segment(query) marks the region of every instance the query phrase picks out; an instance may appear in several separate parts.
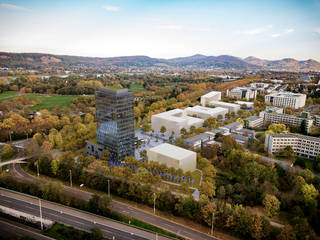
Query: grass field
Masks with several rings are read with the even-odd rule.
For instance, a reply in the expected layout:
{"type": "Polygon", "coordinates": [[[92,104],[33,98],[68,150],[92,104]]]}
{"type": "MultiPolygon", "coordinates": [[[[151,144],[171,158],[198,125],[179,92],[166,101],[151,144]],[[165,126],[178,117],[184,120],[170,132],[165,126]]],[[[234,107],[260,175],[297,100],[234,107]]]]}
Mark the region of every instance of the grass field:
{"type": "Polygon", "coordinates": [[[41,110],[42,109],[46,109],[50,110],[56,107],[56,106],[60,106],[61,108],[65,106],[69,106],[70,105],[72,100],[75,98],[80,97],[76,95],[57,95],[49,96],[33,94],[27,94],[26,96],[28,99],[37,100],[37,99],[41,101],[40,104],[34,106],[30,108],[30,110],[35,111],[41,110]]]}
{"type": "Polygon", "coordinates": [[[15,91],[10,91],[2,93],[0,95],[0,102],[6,100],[7,100],[16,96],[17,96],[17,92],[15,91]]]}
{"type": "Polygon", "coordinates": [[[131,85],[130,83],[130,91],[137,92],[143,92],[144,90],[143,86],[139,85],[141,84],[132,83],[131,85]]]}

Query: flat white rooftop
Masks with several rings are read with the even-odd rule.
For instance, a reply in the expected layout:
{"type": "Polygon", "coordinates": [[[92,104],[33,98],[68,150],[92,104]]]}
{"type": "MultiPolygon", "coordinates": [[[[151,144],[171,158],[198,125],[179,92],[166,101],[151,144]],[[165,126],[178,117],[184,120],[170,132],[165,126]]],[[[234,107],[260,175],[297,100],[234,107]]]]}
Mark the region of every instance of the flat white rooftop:
{"type": "Polygon", "coordinates": [[[253,102],[241,101],[236,101],[237,104],[244,105],[242,104],[247,105],[253,105],[254,103],[253,102]]]}
{"type": "Polygon", "coordinates": [[[149,149],[149,151],[155,152],[171,158],[178,159],[183,159],[195,153],[195,152],[179,147],[167,143],[163,143],[163,144],[157,146],[153,148],[149,149]]]}
{"type": "Polygon", "coordinates": [[[221,94],[222,93],[218,91],[212,91],[206,94],[201,96],[202,97],[208,98],[216,95],[221,94]]]}
{"type": "Polygon", "coordinates": [[[212,108],[208,107],[205,107],[197,105],[198,106],[191,107],[186,109],[189,109],[195,112],[211,114],[212,115],[222,112],[229,110],[221,107],[212,108]]]}
{"type": "Polygon", "coordinates": [[[272,93],[267,95],[267,96],[280,97],[289,98],[287,97],[292,98],[296,98],[306,95],[304,94],[297,93],[287,92],[274,92],[272,93]]]}
{"type": "Polygon", "coordinates": [[[209,104],[215,105],[216,104],[222,106],[235,107],[239,107],[239,105],[237,104],[230,103],[218,101],[212,100],[214,101],[210,101],[209,104]]]}

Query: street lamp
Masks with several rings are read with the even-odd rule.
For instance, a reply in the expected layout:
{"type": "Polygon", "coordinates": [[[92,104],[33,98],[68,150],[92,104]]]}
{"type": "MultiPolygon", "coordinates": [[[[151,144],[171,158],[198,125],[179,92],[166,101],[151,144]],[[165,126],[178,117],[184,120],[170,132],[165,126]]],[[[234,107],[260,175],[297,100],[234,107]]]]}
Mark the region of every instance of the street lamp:
{"type": "Polygon", "coordinates": [[[108,180],[108,195],[110,199],[110,180],[108,178],[107,182],[108,180]]]}
{"type": "Polygon", "coordinates": [[[155,215],[155,205],[156,195],[157,194],[153,193],[154,199],[154,205],[153,210],[155,215]]]}
{"type": "Polygon", "coordinates": [[[39,203],[40,215],[40,219],[41,229],[43,232],[43,228],[42,215],[42,211],[41,204],[41,200],[39,197],[39,203]]]}
{"type": "Polygon", "coordinates": [[[39,178],[39,158],[37,161],[37,175],[39,178]]]}
{"type": "Polygon", "coordinates": [[[70,187],[72,187],[72,172],[73,171],[69,170],[70,176],[70,187]]]}
{"type": "Polygon", "coordinates": [[[212,220],[211,231],[211,235],[213,235],[213,228],[214,216],[214,212],[212,212],[212,220]]]}

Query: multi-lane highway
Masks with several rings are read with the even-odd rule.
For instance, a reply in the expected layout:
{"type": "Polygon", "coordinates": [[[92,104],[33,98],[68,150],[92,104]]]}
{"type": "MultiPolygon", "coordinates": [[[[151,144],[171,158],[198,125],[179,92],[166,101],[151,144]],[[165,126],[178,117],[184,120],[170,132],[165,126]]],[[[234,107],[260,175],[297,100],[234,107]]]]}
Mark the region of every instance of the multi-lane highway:
{"type": "MultiPolygon", "coordinates": [[[[167,240],[168,238],[161,236],[157,236],[153,233],[142,230],[101,217],[73,209],[60,205],[45,201],[42,201],[42,217],[48,219],[87,231],[92,231],[90,230],[96,227],[101,229],[105,237],[109,239],[124,240],[129,240],[133,239],[137,240],[156,239],[167,240]]],[[[0,189],[0,204],[4,206],[38,216],[40,211],[38,201],[38,199],[0,189]]]]}
{"type": "MultiPolygon", "coordinates": [[[[125,215],[130,216],[158,227],[174,233],[188,239],[207,240],[217,240],[217,238],[211,236],[191,228],[169,220],[145,211],[125,204],[114,200],[112,200],[110,205],[110,209],[114,211],[119,212],[125,215]]],[[[41,180],[23,171],[19,164],[12,164],[10,167],[10,171],[12,175],[21,180],[29,182],[35,182],[39,181],[44,182],[45,180],[41,180]]],[[[89,192],[83,191],[79,189],[66,186],[64,186],[64,193],[69,194],[75,195],[84,200],[89,200],[92,194],[89,192]]]]}

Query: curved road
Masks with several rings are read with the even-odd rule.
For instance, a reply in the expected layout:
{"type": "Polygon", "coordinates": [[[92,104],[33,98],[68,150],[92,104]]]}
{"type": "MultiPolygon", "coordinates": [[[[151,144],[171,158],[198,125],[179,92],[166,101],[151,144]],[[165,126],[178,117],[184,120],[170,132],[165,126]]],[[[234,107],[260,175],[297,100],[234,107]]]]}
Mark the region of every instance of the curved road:
{"type": "MultiPolygon", "coordinates": [[[[191,228],[150,213],[146,211],[136,208],[114,200],[112,200],[110,205],[110,209],[128,216],[135,218],[153,225],[171,232],[181,236],[188,239],[205,240],[219,240],[216,238],[191,228]]],[[[46,181],[42,179],[40,181],[38,178],[27,173],[23,171],[19,164],[10,164],[10,171],[13,176],[21,180],[29,182],[40,182],[44,183],[46,181]]],[[[67,194],[72,194],[72,196],[76,195],[87,201],[91,198],[92,194],[89,192],[66,186],[64,186],[64,192],[67,194]]]]}

